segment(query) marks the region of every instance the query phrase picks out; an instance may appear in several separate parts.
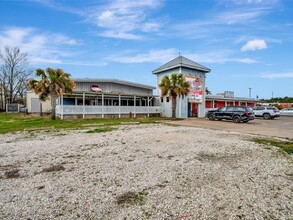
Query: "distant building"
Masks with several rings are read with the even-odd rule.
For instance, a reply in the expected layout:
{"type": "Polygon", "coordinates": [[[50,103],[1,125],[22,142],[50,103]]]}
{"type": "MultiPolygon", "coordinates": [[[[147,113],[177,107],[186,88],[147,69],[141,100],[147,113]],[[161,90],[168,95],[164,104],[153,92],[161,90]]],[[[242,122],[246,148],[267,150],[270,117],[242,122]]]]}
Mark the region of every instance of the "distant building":
{"type": "Polygon", "coordinates": [[[224,92],[226,93],[219,93],[216,95],[207,95],[206,98],[206,111],[210,110],[211,109],[218,108],[226,106],[247,106],[254,107],[258,101],[259,100],[248,98],[238,97],[234,97],[234,92],[228,91],[224,92]]]}

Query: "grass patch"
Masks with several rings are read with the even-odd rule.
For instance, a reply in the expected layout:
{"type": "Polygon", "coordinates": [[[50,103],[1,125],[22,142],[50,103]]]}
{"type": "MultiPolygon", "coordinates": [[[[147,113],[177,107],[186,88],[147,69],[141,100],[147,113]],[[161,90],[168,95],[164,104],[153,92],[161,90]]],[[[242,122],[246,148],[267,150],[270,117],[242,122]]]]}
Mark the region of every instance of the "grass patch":
{"type": "Polygon", "coordinates": [[[272,139],[267,139],[255,138],[251,140],[256,143],[265,145],[278,147],[278,148],[282,150],[288,154],[293,154],[293,142],[287,141],[276,140],[272,139]]]}
{"type": "Polygon", "coordinates": [[[123,205],[127,204],[132,205],[144,205],[145,203],[146,197],[148,193],[143,191],[144,192],[127,192],[121,195],[116,198],[117,200],[117,204],[119,205],[123,205]]]}
{"type": "Polygon", "coordinates": [[[167,120],[171,119],[157,117],[141,118],[103,119],[99,118],[95,119],[87,119],[65,120],[59,120],[61,119],[51,120],[49,116],[42,116],[30,115],[18,113],[12,114],[14,113],[0,113],[0,134],[5,134],[5,133],[21,131],[28,130],[28,131],[33,130],[47,129],[51,130],[56,129],[85,129],[86,126],[97,126],[97,124],[108,126],[112,126],[119,125],[125,123],[135,124],[140,123],[140,124],[151,123],[155,123],[158,121],[167,120]]]}
{"type": "Polygon", "coordinates": [[[43,169],[42,172],[50,172],[61,171],[65,170],[65,167],[62,165],[53,165],[53,166],[46,168],[43,169]]]}
{"type": "Polygon", "coordinates": [[[6,171],[5,173],[5,177],[6,179],[19,178],[21,177],[18,169],[13,169],[15,170],[6,171]]]}
{"type": "Polygon", "coordinates": [[[115,128],[108,126],[106,127],[99,127],[95,129],[86,131],[86,133],[98,133],[109,132],[115,130],[115,128]]]}

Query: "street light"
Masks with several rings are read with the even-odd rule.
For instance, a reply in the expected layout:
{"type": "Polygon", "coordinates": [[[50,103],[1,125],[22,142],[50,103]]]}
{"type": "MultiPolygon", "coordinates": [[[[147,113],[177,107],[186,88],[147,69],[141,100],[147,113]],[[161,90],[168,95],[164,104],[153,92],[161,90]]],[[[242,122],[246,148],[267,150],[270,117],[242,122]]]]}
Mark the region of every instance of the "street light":
{"type": "Polygon", "coordinates": [[[252,88],[249,88],[249,98],[251,98],[251,92],[252,88]]]}

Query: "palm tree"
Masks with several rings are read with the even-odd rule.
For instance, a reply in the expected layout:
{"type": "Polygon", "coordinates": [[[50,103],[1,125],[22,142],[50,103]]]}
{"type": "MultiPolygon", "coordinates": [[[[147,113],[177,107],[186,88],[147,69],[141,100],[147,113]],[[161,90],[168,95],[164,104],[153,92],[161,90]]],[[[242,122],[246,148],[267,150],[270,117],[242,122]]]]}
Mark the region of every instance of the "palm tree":
{"type": "Polygon", "coordinates": [[[170,79],[168,76],[164,76],[164,77],[160,83],[159,86],[160,87],[162,96],[171,96],[172,98],[172,118],[175,118],[176,116],[176,102],[177,96],[184,96],[188,94],[189,92],[190,84],[184,80],[184,78],[182,74],[171,74],[170,79]]]}
{"type": "Polygon", "coordinates": [[[33,89],[36,94],[39,95],[40,100],[45,101],[50,95],[52,111],[51,115],[51,119],[55,121],[56,115],[55,109],[56,107],[56,98],[61,96],[62,93],[72,93],[74,88],[75,88],[75,84],[70,78],[70,74],[66,73],[61,69],[57,69],[55,70],[51,68],[47,68],[46,71],[39,69],[36,70],[36,76],[41,77],[41,78],[42,79],[38,80],[33,79],[29,81],[29,87],[33,89]]]}
{"type": "Polygon", "coordinates": [[[208,88],[207,86],[205,89],[206,95],[212,95],[212,93],[208,88]]]}

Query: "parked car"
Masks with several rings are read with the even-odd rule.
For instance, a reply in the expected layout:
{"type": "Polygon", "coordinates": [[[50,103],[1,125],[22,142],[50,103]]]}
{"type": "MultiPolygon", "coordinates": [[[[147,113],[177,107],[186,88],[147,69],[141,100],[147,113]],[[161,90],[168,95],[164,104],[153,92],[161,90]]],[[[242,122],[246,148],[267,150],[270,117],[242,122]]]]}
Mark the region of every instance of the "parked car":
{"type": "Polygon", "coordinates": [[[256,106],[258,107],[254,107],[253,110],[256,118],[257,117],[263,117],[265,119],[273,119],[277,117],[280,117],[280,113],[279,109],[273,106],[256,106]]]}
{"type": "Polygon", "coordinates": [[[208,115],[206,116],[210,119],[208,120],[213,120],[217,119],[220,120],[224,119],[227,120],[231,120],[235,123],[239,123],[242,122],[246,123],[251,120],[254,120],[254,113],[252,108],[247,106],[227,106],[219,108],[216,110],[212,110],[208,111],[208,115]]]}
{"type": "Polygon", "coordinates": [[[283,116],[293,116],[293,108],[285,108],[281,110],[280,111],[280,115],[283,116]]]}

